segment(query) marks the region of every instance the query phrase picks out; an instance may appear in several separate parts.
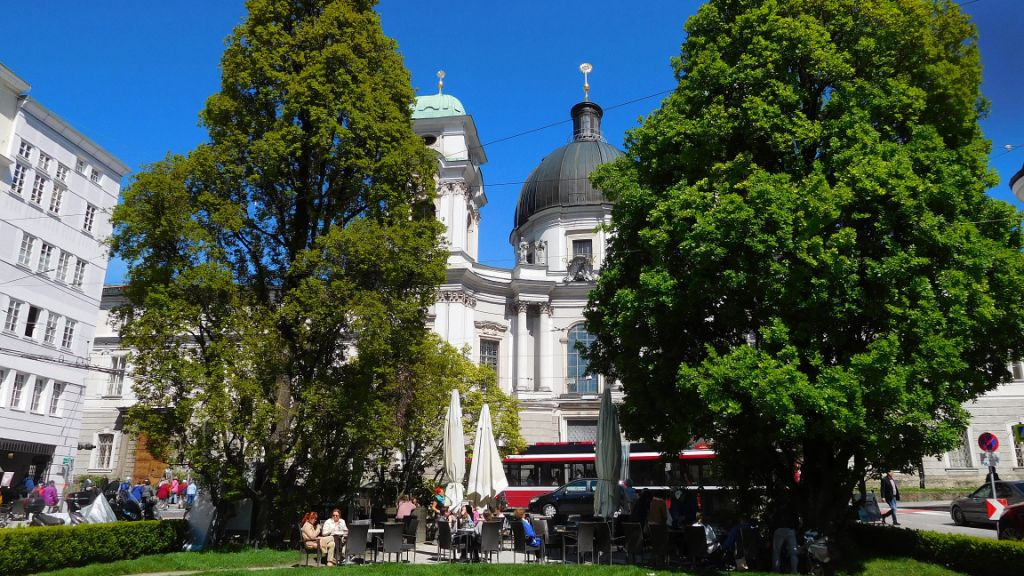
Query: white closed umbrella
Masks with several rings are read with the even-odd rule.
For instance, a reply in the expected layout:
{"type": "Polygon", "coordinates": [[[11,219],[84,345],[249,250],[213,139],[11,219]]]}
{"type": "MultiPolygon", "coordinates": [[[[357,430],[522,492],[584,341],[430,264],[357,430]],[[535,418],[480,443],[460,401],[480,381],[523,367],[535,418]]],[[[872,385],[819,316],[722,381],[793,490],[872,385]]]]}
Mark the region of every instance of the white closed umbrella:
{"type": "Polygon", "coordinates": [[[508,483],[494,437],[492,422],[488,404],[483,404],[476,430],[473,457],[470,469],[467,488],[467,497],[474,501],[478,506],[489,504],[494,501],[497,495],[508,487],[508,483]]]}
{"type": "Polygon", "coordinates": [[[444,471],[447,482],[446,495],[453,507],[461,504],[464,498],[464,489],[462,485],[462,480],[465,474],[465,441],[462,420],[462,409],[458,390],[452,389],[450,404],[445,419],[444,442],[444,471]]]}
{"type": "Polygon", "coordinates": [[[619,508],[618,483],[621,472],[622,460],[622,450],[617,411],[611,399],[610,388],[605,387],[602,399],[598,422],[595,464],[598,480],[595,493],[594,506],[594,514],[607,519],[611,519],[619,508]]]}

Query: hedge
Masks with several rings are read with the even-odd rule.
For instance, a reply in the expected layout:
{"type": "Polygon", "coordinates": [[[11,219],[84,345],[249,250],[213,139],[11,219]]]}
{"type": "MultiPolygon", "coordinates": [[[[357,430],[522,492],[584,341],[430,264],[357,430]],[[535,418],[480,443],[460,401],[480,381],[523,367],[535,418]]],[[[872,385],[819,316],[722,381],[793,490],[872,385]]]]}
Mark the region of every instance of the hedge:
{"type": "Polygon", "coordinates": [[[854,544],[872,556],[889,556],[910,557],[920,561],[944,566],[954,571],[977,576],[1020,576],[1024,571],[1024,542],[1005,541],[961,535],[860,524],[852,525],[849,534],[854,544]]]}
{"type": "Polygon", "coordinates": [[[183,520],[123,522],[69,526],[49,526],[18,528],[7,528],[0,531],[0,576],[18,576],[70,567],[135,558],[143,555],[169,552],[182,549],[188,524],[183,520]]]}

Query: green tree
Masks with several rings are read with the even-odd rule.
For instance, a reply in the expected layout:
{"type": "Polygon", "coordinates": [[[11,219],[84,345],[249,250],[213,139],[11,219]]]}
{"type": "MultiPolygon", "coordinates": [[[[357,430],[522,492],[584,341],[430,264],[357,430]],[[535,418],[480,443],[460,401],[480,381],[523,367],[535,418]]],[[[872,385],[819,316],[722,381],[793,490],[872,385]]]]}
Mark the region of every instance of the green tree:
{"type": "Polygon", "coordinates": [[[621,419],[628,433],[676,450],[697,437],[711,438],[724,469],[742,486],[769,486],[775,499],[795,498],[807,525],[830,529],[840,526],[854,486],[873,468],[907,468],[956,444],[967,419],[962,404],[1008,380],[1007,361],[1024,353],[1024,310],[1018,289],[1024,281],[1020,213],[984,194],[996,181],[986,162],[990,146],[977,125],[987,106],[979,91],[981,73],[975,28],[952,2],[924,0],[711,0],[686,24],[687,38],[673,63],[679,87],[628,139],[626,157],[599,171],[594,180],[614,201],[612,246],[585,317],[597,340],[590,353],[595,368],[621,380],[627,393],[621,419]],[[802,481],[794,480],[794,465],[802,460],[802,481]]]}
{"type": "Polygon", "coordinates": [[[135,351],[132,358],[140,403],[131,416],[137,430],[146,433],[157,453],[176,450],[198,473],[220,505],[241,496],[254,499],[258,530],[291,525],[294,514],[309,503],[340,499],[357,488],[377,448],[395,446],[402,432],[390,414],[405,391],[385,364],[400,365],[417,354],[425,334],[425,311],[443,277],[446,254],[439,245],[441,227],[432,214],[436,162],[411,129],[412,88],[395,43],[384,35],[371,0],[249,0],[248,15],[229,38],[222,62],[222,88],[209,99],[201,117],[210,141],[184,156],[172,156],[143,170],[124,192],[124,202],[115,209],[112,253],[129,263],[125,293],[129,304],[120,310],[123,342],[135,351]]]}

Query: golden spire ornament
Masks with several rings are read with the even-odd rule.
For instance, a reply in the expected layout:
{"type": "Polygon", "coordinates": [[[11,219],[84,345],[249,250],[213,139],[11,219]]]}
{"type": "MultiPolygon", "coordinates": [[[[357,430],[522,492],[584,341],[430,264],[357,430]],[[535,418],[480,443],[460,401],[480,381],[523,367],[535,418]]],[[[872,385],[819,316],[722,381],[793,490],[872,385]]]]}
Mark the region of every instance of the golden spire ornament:
{"type": "Polygon", "coordinates": [[[436,74],[438,81],[438,95],[442,94],[443,90],[444,83],[443,81],[445,77],[445,71],[439,70],[436,74]]]}
{"type": "Polygon", "coordinates": [[[584,101],[589,101],[589,90],[588,75],[592,70],[592,65],[588,63],[583,63],[579,66],[579,70],[583,73],[584,77],[584,101]]]}

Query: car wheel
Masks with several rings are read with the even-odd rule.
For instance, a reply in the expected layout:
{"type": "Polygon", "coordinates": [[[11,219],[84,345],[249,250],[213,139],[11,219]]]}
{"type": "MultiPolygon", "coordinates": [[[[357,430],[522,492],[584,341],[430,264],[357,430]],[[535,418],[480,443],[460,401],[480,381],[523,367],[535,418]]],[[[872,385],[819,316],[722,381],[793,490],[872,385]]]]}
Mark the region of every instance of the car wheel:
{"type": "Polygon", "coordinates": [[[966,520],[962,511],[959,507],[953,507],[951,511],[951,515],[953,520],[956,525],[961,526],[966,524],[966,520]]]}
{"type": "Polygon", "coordinates": [[[557,509],[555,505],[551,504],[545,504],[542,509],[543,514],[548,517],[554,517],[557,513],[557,509]]]}
{"type": "Polygon", "coordinates": [[[1019,529],[1013,526],[999,527],[998,538],[1000,540],[1020,540],[1024,539],[1024,536],[1019,529]]]}

